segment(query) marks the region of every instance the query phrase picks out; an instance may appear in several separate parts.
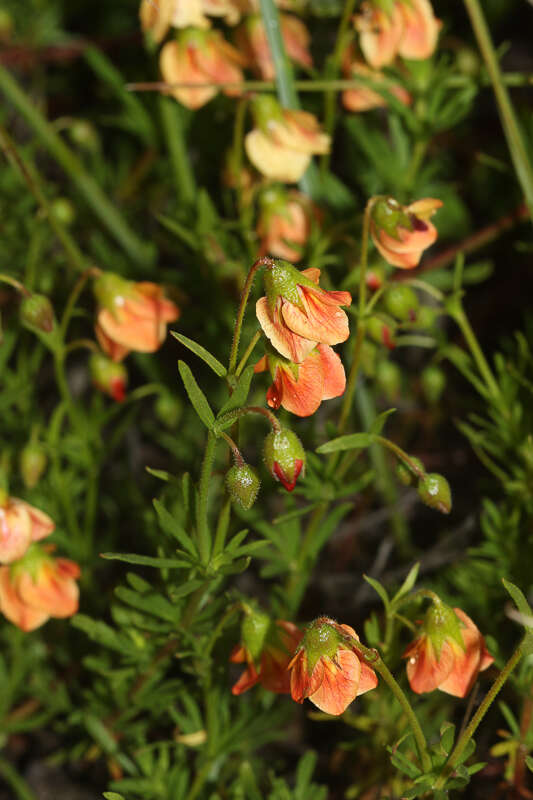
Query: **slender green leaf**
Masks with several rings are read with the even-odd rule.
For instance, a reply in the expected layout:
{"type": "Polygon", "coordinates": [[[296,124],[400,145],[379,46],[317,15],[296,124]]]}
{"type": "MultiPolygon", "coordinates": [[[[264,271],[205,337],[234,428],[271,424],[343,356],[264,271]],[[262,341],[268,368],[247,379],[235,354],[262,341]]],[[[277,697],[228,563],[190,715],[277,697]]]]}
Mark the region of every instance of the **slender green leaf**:
{"type": "Polygon", "coordinates": [[[227,370],[220,361],[202,346],[185,336],[175,331],[170,331],[170,334],[181,343],[194,353],[206,363],[219,377],[223,377],[227,374],[227,370]]]}
{"type": "Polygon", "coordinates": [[[338,437],[325,443],[317,448],[315,452],[323,454],[346,450],[361,449],[368,447],[373,443],[375,438],[372,433],[357,433],[338,437]]]}
{"type": "Polygon", "coordinates": [[[208,429],[212,429],[215,419],[214,415],[204,394],[198,385],[190,369],[186,363],[180,360],[178,363],[179,371],[189,398],[198,415],[204,424],[208,429]]]}
{"type": "Polygon", "coordinates": [[[375,590],[381,599],[386,609],[388,609],[390,603],[387,591],[385,589],[380,582],[373,578],[367,575],[363,575],[364,580],[375,590]]]}
{"type": "Polygon", "coordinates": [[[392,601],[393,604],[402,598],[410,592],[416,582],[418,575],[420,565],[417,561],[409,571],[405,579],[400,588],[394,597],[392,601]]]}
{"type": "Polygon", "coordinates": [[[150,557],[132,553],[119,553],[110,552],[100,554],[101,557],[108,560],[115,560],[127,563],[158,568],[160,569],[184,567],[190,567],[190,562],[178,559],[150,557]]]}
{"type": "Polygon", "coordinates": [[[502,579],[503,585],[512,598],[519,612],[520,617],[519,621],[524,626],[526,633],[522,645],[522,650],[525,655],[533,654],[533,612],[523,592],[515,585],[512,582],[502,579]]]}
{"type": "Polygon", "coordinates": [[[158,500],[154,499],[153,504],[162,528],[167,533],[173,537],[187,550],[193,555],[197,555],[196,547],[190,537],[176,518],[171,515],[162,503],[158,500]]]}
{"type": "Polygon", "coordinates": [[[248,397],[250,386],[254,373],[254,365],[248,365],[243,371],[231,396],[219,411],[219,417],[233,410],[244,406],[248,397]]]}

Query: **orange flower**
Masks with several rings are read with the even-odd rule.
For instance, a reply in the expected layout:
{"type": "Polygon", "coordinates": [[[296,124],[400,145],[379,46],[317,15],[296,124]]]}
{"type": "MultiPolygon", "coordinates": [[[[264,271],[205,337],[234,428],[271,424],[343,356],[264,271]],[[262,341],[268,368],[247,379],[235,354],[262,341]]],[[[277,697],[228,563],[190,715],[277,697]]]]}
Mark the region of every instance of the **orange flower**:
{"type": "Polygon", "coordinates": [[[295,701],[301,703],[307,698],[323,711],[329,714],[341,715],[356,697],[376,687],[378,682],[376,674],[366,663],[357,649],[358,636],[350,625],[341,625],[326,617],[321,617],[309,625],[299,648],[289,665],[291,672],[291,695],[295,701]]]}
{"type": "Polygon", "coordinates": [[[259,255],[269,255],[285,259],[293,262],[301,259],[303,248],[310,235],[313,209],[309,199],[304,195],[296,191],[287,192],[284,188],[278,186],[269,188],[262,193],[259,202],[260,212],[257,224],[257,233],[261,242],[259,255]]]}
{"type": "Polygon", "coordinates": [[[112,273],[104,273],[95,281],[94,290],[99,305],[95,327],[96,336],[103,351],[114,361],[120,361],[132,350],[143,352],[155,352],[165,340],[167,323],[176,320],[179,316],[179,309],[175,304],[166,298],[160,286],[150,282],[134,283],[112,273]]]}
{"type": "Polygon", "coordinates": [[[403,19],[403,31],[398,50],[399,55],[405,59],[420,60],[429,58],[435,50],[440,29],[442,25],[441,21],[436,18],[429,0],[405,0],[396,4],[403,19]]]}
{"type": "Polygon", "coordinates": [[[438,689],[456,697],[466,697],[473,685],[479,672],[489,667],[494,660],[487,650],[484,639],[473,621],[459,608],[452,609],[441,602],[437,602],[429,608],[424,621],[421,635],[405,650],[404,656],[407,660],[407,676],[412,690],[420,694],[438,689]]]}
{"type": "MultiPolygon", "coordinates": [[[[219,31],[204,31],[193,27],[180,31],[177,40],[167,42],[163,47],[160,54],[160,70],[165,81],[170,84],[185,83],[211,84],[226,83],[240,84],[243,80],[241,66],[246,62],[236,49],[226,41],[219,31]]],[[[217,85],[203,86],[198,88],[178,87],[169,91],[177,100],[190,109],[195,110],[204,105],[218,93],[217,85]]],[[[223,93],[232,96],[240,94],[240,88],[226,88],[223,93]]]]}
{"type": "Polygon", "coordinates": [[[235,646],[230,657],[232,663],[246,663],[246,668],[231,690],[234,695],[239,695],[259,683],[268,691],[288,694],[290,690],[290,676],[287,668],[292,654],[300,642],[302,634],[294,624],[283,620],[271,621],[267,615],[260,612],[252,612],[245,617],[242,627],[241,644],[235,646]]]}
{"type": "MultiPolygon", "coordinates": [[[[240,51],[246,54],[248,62],[256,74],[265,81],[275,80],[275,70],[264,25],[260,15],[252,15],[247,18],[235,33],[240,51]]],[[[281,14],[280,19],[281,31],[287,55],[298,64],[305,67],[312,67],[312,58],[309,50],[310,36],[303,22],[293,15],[281,14]]]]}
{"type": "Polygon", "coordinates": [[[2,491],[3,496],[0,503],[0,563],[9,564],[23,557],[32,542],[45,538],[54,530],[55,526],[53,521],[48,515],[24,501],[15,497],[9,497],[2,491]]]}
{"type": "Polygon", "coordinates": [[[361,6],[360,12],[354,18],[355,26],[360,35],[359,41],[361,49],[366,60],[372,67],[378,69],[392,63],[396,57],[404,29],[404,20],[398,4],[394,5],[389,13],[369,2],[364,2],[361,6]]]}
{"type": "MultiPolygon", "coordinates": [[[[212,16],[223,17],[225,22],[229,25],[234,25],[240,20],[241,12],[245,10],[245,3],[238,0],[198,0],[201,4],[204,13],[212,16]]],[[[184,2],[189,2],[189,0],[184,0],[184,2]]]]}
{"type": "Polygon", "coordinates": [[[379,198],[372,209],[370,231],[375,245],[385,260],[391,265],[406,269],[410,269],[417,266],[424,250],[430,246],[436,241],[438,234],[436,228],[429,220],[435,211],[443,205],[441,200],[429,198],[417,201],[405,207],[400,205],[395,199],[385,198],[379,198]]]}
{"type": "Polygon", "coordinates": [[[164,39],[170,27],[174,11],[175,0],[146,0],[142,0],[139,10],[139,14],[142,30],[146,33],[150,33],[154,41],[158,43],[164,39]]]}
{"type": "Polygon", "coordinates": [[[277,410],[280,406],[300,417],[306,417],[314,414],[322,401],[338,397],[344,393],[346,381],[344,369],[339,356],[329,346],[320,344],[300,364],[286,361],[275,354],[266,355],[255,365],[255,373],[270,369],[274,382],[267,392],[267,404],[277,410]]]}
{"type": "Polygon", "coordinates": [[[286,261],[277,261],[265,270],[264,281],[267,296],[259,299],[256,305],[256,315],[264,333],[278,352],[290,361],[302,363],[318,343],[332,345],[345,341],[349,335],[348,319],[346,314],[339,306],[351,304],[351,295],[344,291],[326,291],[318,287],[320,270],[314,268],[298,271],[286,261]]]}
{"type": "MultiPolygon", "coordinates": [[[[410,105],[412,98],[408,91],[400,85],[393,85],[385,79],[382,73],[368,67],[360,60],[353,57],[353,50],[350,50],[344,64],[344,73],[347,78],[367,78],[382,86],[406,105],[410,105]]],[[[345,90],[342,94],[343,105],[350,111],[360,112],[387,106],[387,100],[380,93],[362,84],[358,88],[345,90]]]]}
{"type": "Polygon", "coordinates": [[[79,591],[75,581],[81,574],[78,565],[70,560],[59,558],[55,559],[34,545],[28,551],[25,557],[10,567],[0,567],[0,609],[4,616],[24,631],[31,631],[45,623],[50,617],[65,618],[77,612],[79,591]]]}
{"type": "Polygon", "coordinates": [[[288,183],[298,182],[308,167],[313,154],[323,154],[330,151],[330,137],[321,131],[319,124],[314,115],[307,112],[283,109],[273,97],[268,95],[261,95],[254,99],[252,107],[256,127],[245,136],[246,153],[254,166],[267,178],[288,183]]]}

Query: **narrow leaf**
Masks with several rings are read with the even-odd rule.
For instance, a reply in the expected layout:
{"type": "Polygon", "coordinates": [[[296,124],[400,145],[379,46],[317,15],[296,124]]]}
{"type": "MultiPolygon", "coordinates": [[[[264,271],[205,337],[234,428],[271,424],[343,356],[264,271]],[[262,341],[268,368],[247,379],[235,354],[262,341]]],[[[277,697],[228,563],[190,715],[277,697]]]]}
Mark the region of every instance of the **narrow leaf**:
{"type": "Polygon", "coordinates": [[[115,560],[138,565],[153,567],[161,569],[170,568],[186,567],[190,568],[190,562],[178,559],[150,557],[132,553],[119,553],[109,552],[100,554],[101,557],[108,560],[115,560]]]}
{"type": "Polygon", "coordinates": [[[327,442],[317,448],[316,452],[322,454],[355,449],[362,449],[370,446],[373,442],[375,437],[370,433],[358,433],[341,436],[327,442]]]}
{"type": "Polygon", "coordinates": [[[243,371],[231,396],[220,410],[219,417],[233,410],[243,406],[246,402],[249,394],[250,386],[254,373],[254,365],[248,365],[243,371]]]}
{"type": "Polygon", "coordinates": [[[393,604],[402,598],[410,592],[414,585],[417,579],[420,565],[417,561],[409,571],[403,583],[398,591],[394,597],[392,601],[393,604]]]}
{"type": "Polygon", "coordinates": [[[396,410],[394,407],[383,412],[376,417],[372,424],[370,428],[370,434],[380,435],[382,431],[387,420],[396,410]]]}
{"type": "Polygon", "coordinates": [[[221,362],[202,346],[185,336],[175,331],[170,331],[170,334],[176,339],[199,357],[220,377],[225,377],[227,371],[221,362]]]}
{"type": "Polygon", "coordinates": [[[193,555],[198,555],[194,544],[189,536],[175,517],[172,516],[160,501],[154,499],[153,504],[159,519],[162,529],[172,536],[187,550],[193,555]]]}
{"type": "Polygon", "coordinates": [[[179,371],[189,398],[198,415],[204,424],[208,429],[212,428],[215,420],[214,415],[204,394],[198,385],[190,369],[186,363],[180,360],[178,363],[179,371]]]}
{"type": "Polygon", "coordinates": [[[389,598],[387,592],[380,582],[367,575],[363,575],[364,580],[375,590],[381,599],[386,609],[390,608],[389,607],[389,598]]]}

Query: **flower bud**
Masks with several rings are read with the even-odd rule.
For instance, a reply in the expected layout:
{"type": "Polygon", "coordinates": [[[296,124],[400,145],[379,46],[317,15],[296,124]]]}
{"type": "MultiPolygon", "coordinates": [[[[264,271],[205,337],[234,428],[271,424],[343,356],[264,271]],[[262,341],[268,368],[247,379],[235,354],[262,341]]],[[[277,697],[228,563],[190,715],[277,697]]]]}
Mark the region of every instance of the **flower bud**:
{"type": "Polygon", "coordinates": [[[244,510],[248,510],[254,505],[260,486],[260,480],[256,472],[250,465],[244,463],[241,465],[235,465],[228,470],[225,479],[227,490],[233,502],[241,506],[244,510]]]}
{"type": "MultiPolygon", "coordinates": [[[[396,475],[401,483],[407,486],[412,484],[415,479],[415,475],[403,461],[399,461],[396,468],[396,475]]],[[[414,465],[420,469],[421,473],[425,473],[425,469],[423,464],[420,459],[410,456],[410,460],[414,465]]]]}
{"type": "Polygon", "coordinates": [[[435,365],[430,365],[422,371],[420,378],[423,394],[430,405],[434,405],[439,401],[446,384],[446,380],[445,375],[442,369],[435,365]]]}
{"type": "Polygon", "coordinates": [[[78,119],[71,125],[69,133],[73,142],[89,152],[95,152],[98,150],[100,143],[98,133],[93,124],[86,120],[82,119],[78,119]]]}
{"type": "Polygon", "coordinates": [[[419,301],[416,292],[409,286],[399,284],[388,289],[385,294],[384,299],[384,304],[385,308],[393,317],[402,322],[415,322],[419,306],[419,301]]]}
{"type": "Polygon", "coordinates": [[[32,488],[37,485],[47,465],[47,458],[46,453],[42,445],[36,442],[35,443],[29,442],[23,449],[20,454],[19,466],[22,479],[27,488],[32,488]]]}
{"type": "Polygon", "coordinates": [[[180,399],[169,392],[165,391],[158,396],[154,408],[157,417],[168,429],[174,429],[177,425],[183,412],[183,405],[180,399]]]}
{"type": "Polygon", "coordinates": [[[36,332],[51,333],[55,324],[54,312],[51,302],[46,296],[35,293],[23,298],[20,307],[20,318],[23,325],[31,331],[36,332]]]}
{"type": "Polygon", "coordinates": [[[437,313],[435,309],[426,305],[419,306],[414,324],[416,328],[426,330],[432,328],[434,325],[437,317],[437,313]]]}
{"type": "Polygon", "coordinates": [[[51,209],[54,216],[62,225],[70,226],[73,222],[75,218],[75,210],[71,202],[67,198],[59,197],[53,201],[51,209]]]}
{"type": "Polygon", "coordinates": [[[401,206],[393,197],[378,197],[375,201],[372,209],[370,227],[371,236],[377,249],[390,265],[406,269],[411,269],[417,266],[425,249],[434,243],[437,238],[437,231],[435,227],[429,220],[433,213],[443,205],[439,199],[427,198],[412,203],[408,206],[401,206]]]}
{"type": "Polygon", "coordinates": [[[282,429],[278,431],[272,431],[266,438],[264,444],[264,458],[267,467],[275,479],[281,482],[286,490],[290,492],[294,490],[298,477],[305,474],[306,455],[302,444],[298,437],[290,429],[282,429]]]}
{"type": "Polygon", "coordinates": [[[438,510],[442,513],[448,514],[452,506],[451,490],[447,481],[442,475],[435,473],[430,473],[420,480],[418,486],[418,493],[423,503],[438,510]]]}
{"type": "Polygon", "coordinates": [[[367,320],[367,332],[370,338],[379,344],[383,344],[390,350],[395,348],[394,334],[395,324],[386,322],[379,317],[373,316],[367,320]]]}
{"type": "Polygon", "coordinates": [[[89,366],[92,382],[99,390],[113,398],[117,402],[122,402],[125,398],[125,393],[128,381],[128,376],[127,371],[123,364],[114,361],[99,353],[95,353],[90,357],[89,366]]]}
{"type": "Polygon", "coordinates": [[[385,274],[383,268],[379,267],[373,267],[368,269],[366,273],[365,280],[367,286],[371,291],[375,291],[379,289],[382,285],[385,278],[385,274]]]}
{"type": "Polygon", "coordinates": [[[399,366],[395,363],[387,360],[383,360],[378,363],[376,370],[376,381],[378,386],[385,396],[388,402],[392,402],[397,398],[400,392],[402,381],[402,374],[399,366]]]}

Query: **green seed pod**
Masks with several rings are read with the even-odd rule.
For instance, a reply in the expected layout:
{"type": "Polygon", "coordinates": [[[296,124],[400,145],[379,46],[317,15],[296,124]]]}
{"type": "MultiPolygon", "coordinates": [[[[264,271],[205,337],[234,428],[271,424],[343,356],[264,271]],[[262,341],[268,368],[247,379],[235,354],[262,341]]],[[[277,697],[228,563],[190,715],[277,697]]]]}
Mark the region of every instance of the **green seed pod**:
{"type": "Polygon", "coordinates": [[[432,306],[423,305],[418,308],[416,319],[413,324],[419,329],[424,330],[431,329],[434,325],[437,318],[437,312],[432,306]]]}
{"type": "Polygon", "coordinates": [[[80,119],[74,122],[69,130],[70,136],[73,142],[89,152],[95,152],[99,146],[99,137],[96,129],[93,124],[86,120],[80,119]]]}
{"type": "Polygon", "coordinates": [[[387,360],[383,360],[378,363],[376,370],[376,381],[378,386],[389,402],[394,401],[398,396],[400,392],[402,381],[402,374],[400,368],[396,363],[387,360]]]}
{"type": "Polygon", "coordinates": [[[20,453],[19,464],[20,473],[24,483],[27,488],[34,488],[38,483],[46,468],[47,462],[47,457],[44,448],[38,443],[33,443],[29,442],[20,453]]]}
{"type": "Polygon", "coordinates": [[[51,209],[56,219],[65,226],[70,226],[73,222],[75,218],[75,210],[71,202],[67,198],[59,197],[53,201],[51,209]]]}
{"type": "Polygon", "coordinates": [[[379,344],[385,345],[389,349],[393,350],[395,346],[394,335],[395,325],[392,321],[389,323],[376,316],[373,316],[368,319],[366,327],[368,335],[371,339],[379,344]]]}
{"type": "Polygon", "coordinates": [[[409,286],[399,284],[391,287],[386,291],[383,300],[384,306],[387,312],[396,319],[403,322],[415,322],[419,306],[419,300],[415,291],[409,286]]]}
{"type": "MultiPolygon", "coordinates": [[[[410,485],[417,479],[415,475],[403,461],[399,461],[396,468],[396,475],[400,482],[406,486],[410,485]]],[[[423,463],[417,457],[410,456],[410,460],[415,466],[419,468],[422,473],[425,473],[425,469],[423,463]]]]}
{"type": "Polygon", "coordinates": [[[438,510],[442,513],[448,514],[452,506],[451,490],[447,480],[442,475],[435,473],[430,473],[420,480],[418,486],[418,493],[423,503],[438,510]]]}
{"type": "Polygon", "coordinates": [[[302,444],[298,437],[290,429],[283,429],[279,431],[272,431],[266,438],[264,444],[264,459],[267,467],[275,479],[280,481],[287,491],[293,491],[300,474],[305,474],[306,455],[302,444]]]}
{"type": "Polygon", "coordinates": [[[239,505],[245,510],[249,510],[254,504],[258,494],[260,486],[260,480],[255,470],[248,464],[235,465],[228,470],[225,478],[227,490],[233,502],[239,505]]]}
{"type": "Polygon", "coordinates": [[[24,297],[20,305],[20,318],[23,325],[31,331],[36,332],[51,333],[54,328],[55,322],[54,312],[51,302],[46,296],[38,294],[30,294],[28,297],[24,297]]]}
{"type": "Polygon", "coordinates": [[[434,405],[439,401],[446,384],[446,379],[445,374],[442,369],[435,365],[430,365],[422,371],[420,378],[422,390],[425,398],[430,405],[434,405]]]}

